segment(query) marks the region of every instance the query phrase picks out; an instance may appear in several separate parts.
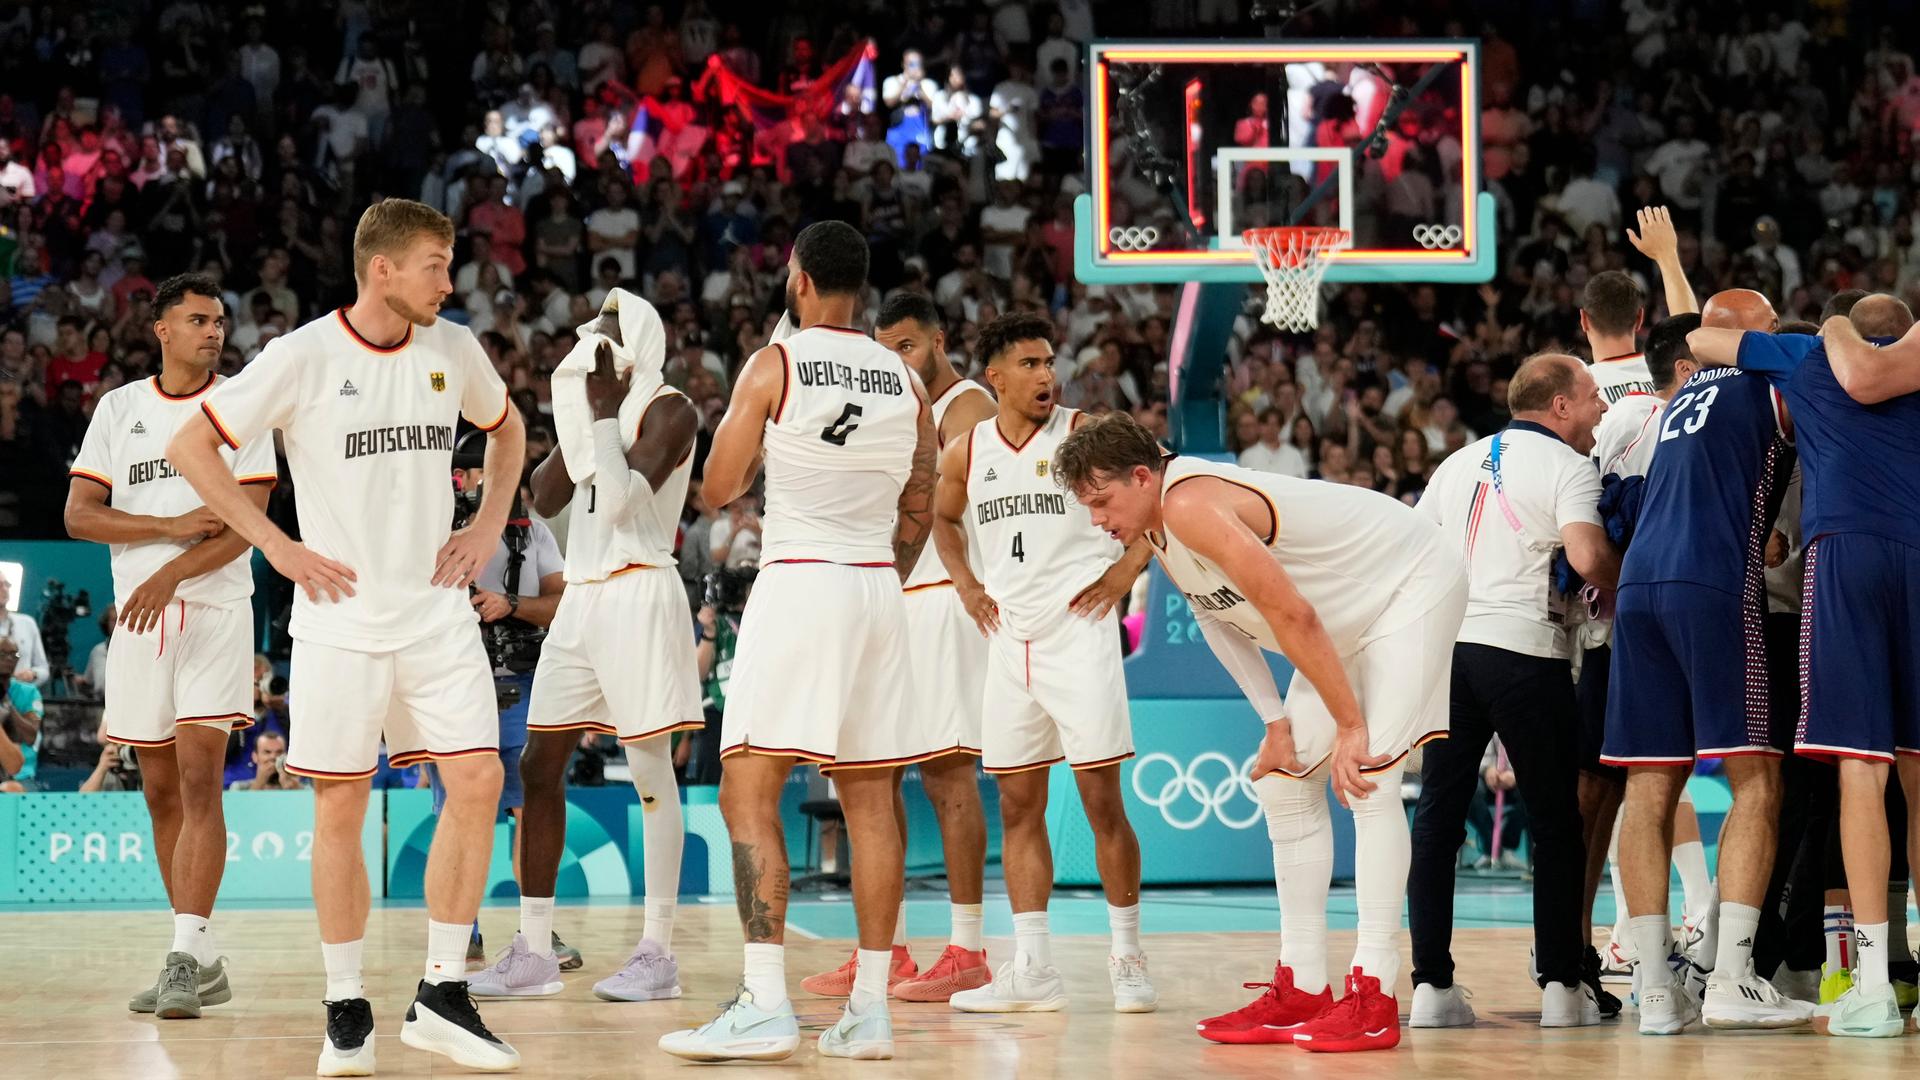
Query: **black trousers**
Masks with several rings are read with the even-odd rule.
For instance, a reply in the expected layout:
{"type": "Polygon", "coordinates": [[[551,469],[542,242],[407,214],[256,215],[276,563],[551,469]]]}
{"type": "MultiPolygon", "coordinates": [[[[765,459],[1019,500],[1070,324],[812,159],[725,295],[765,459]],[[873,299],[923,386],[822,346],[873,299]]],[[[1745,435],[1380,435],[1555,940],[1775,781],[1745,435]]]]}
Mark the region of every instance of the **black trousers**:
{"type": "Polygon", "coordinates": [[[1586,943],[1581,936],[1585,846],[1577,795],[1580,756],[1578,715],[1570,662],[1536,657],[1480,644],[1458,643],[1454,650],[1451,690],[1451,736],[1426,746],[1421,795],[1412,829],[1413,852],[1408,891],[1415,981],[1443,988],[1452,986],[1454,966],[1450,950],[1454,921],[1455,867],[1470,804],[1479,784],[1479,764],[1490,737],[1499,735],[1515,772],[1519,795],[1527,807],[1533,844],[1535,956],[1542,981],[1578,985],[1586,943]]]}

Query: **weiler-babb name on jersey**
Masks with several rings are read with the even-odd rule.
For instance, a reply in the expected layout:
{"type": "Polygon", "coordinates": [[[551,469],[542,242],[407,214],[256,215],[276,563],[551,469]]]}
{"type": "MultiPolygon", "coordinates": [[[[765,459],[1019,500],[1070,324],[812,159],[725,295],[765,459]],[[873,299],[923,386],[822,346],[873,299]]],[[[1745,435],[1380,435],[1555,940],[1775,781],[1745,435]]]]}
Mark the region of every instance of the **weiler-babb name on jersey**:
{"type": "Polygon", "coordinates": [[[129,468],[127,482],[129,486],[136,485],[151,481],[167,479],[179,475],[165,458],[131,464],[129,468]]]}
{"type": "Polygon", "coordinates": [[[1008,517],[1037,514],[1064,516],[1067,512],[1067,502],[1064,493],[1022,493],[986,499],[977,504],[978,524],[983,525],[1008,517]]]}
{"type": "Polygon", "coordinates": [[[803,386],[840,387],[862,393],[898,396],[905,392],[905,385],[898,373],[884,370],[857,368],[824,360],[795,362],[796,375],[803,386]]]}
{"type": "Polygon", "coordinates": [[[449,426],[412,424],[366,429],[347,433],[345,437],[345,458],[349,460],[378,454],[413,451],[451,451],[453,444],[453,428],[449,426]]]}

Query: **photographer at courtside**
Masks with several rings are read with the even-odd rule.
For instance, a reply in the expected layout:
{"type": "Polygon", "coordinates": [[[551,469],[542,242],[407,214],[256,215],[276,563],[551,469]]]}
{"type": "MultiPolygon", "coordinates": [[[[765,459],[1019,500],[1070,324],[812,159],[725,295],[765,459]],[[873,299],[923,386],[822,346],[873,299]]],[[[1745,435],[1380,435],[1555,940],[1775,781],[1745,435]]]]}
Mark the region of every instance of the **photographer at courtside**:
{"type": "MultiPolygon", "coordinates": [[[[478,614],[489,659],[493,664],[500,712],[499,749],[505,775],[500,801],[500,811],[516,821],[511,859],[518,878],[520,843],[518,820],[524,799],[519,762],[527,743],[527,713],[534,668],[547,627],[551,624],[565,586],[562,557],[556,539],[546,524],[529,516],[518,492],[496,551],[471,585],[471,603],[478,614]]],[[[456,518],[468,517],[479,504],[482,486],[487,480],[482,467],[487,434],[475,430],[456,444],[453,461],[457,483],[456,518]]],[[[436,767],[427,765],[436,816],[447,798],[436,767]]],[[[477,923],[469,945],[469,966],[486,958],[477,923]]]]}

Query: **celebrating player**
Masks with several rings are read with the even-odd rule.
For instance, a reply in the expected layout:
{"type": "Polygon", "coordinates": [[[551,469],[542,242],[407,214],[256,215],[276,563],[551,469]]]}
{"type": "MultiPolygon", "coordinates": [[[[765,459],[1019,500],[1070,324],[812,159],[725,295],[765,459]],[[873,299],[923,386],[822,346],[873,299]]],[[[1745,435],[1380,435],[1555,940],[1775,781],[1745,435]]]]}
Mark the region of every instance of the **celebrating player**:
{"type": "Polygon", "coordinates": [[[894,767],[931,756],[923,728],[910,722],[910,663],[900,581],[926,544],[937,440],[920,381],[896,354],[849,327],[866,278],[869,254],[865,237],[844,222],[823,220],[799,233],[788,266],[787,305],[799,332],[754,353],[742,372],[706,463],[702,493],[712,505],[727,505],[748,489],[764,452],[767,504],[759,574],[744,614],[724,719],[720,802],[733,846],[733,878],[746,942],[743,987],[712,1022],[661,1037],[661,1049],[692,1060],[781,1060],[798,1047],[799,1031],[785,984],[783,937],[790,871],[778,805],[790,770],[801,760],[831,768],[851,839],[859,949],[849,1001],[839,1020],[819,1037],[822,1055],[874,1059],[893,1056],[887,982],[903,884],[904,855],[895,805],[894,767]]]}
{"type": "MultiPolygon", "coordinates": [[[[228,732],[251,724],[252,578],[247,557],[251,544],[206,506],[164,456],[167,442],[182,425],[194,419],[206,394],[222,379],[213,372],[225,339],[226,317],[218,283],[202,275],[180,275],[162,282],[153,300],[154,332],[161,344],[161,374],[108,392],[100,399],[73,467],[65,518],[69,536],[109,544],[118,616],[108,656],[105,739],[137,748],[160,874],[173,910],[174,938],[157,984],[135,995],[127,1007],[165,1019],[198,1018],[203,1007],[231,1000],[224,959],[217,952],[208,925],[227,856],[222,790],[228,732]]],[[[221,449],[218,466],[245,491],[247,504],[261,510],[277,476],[272,437],[264,432],[241,447],[221,449]]]]}
{"type": "Polygon", "coordinates": [[[975,1012],[1053,1011],[1065,1007],[1064,982],[1052,963],[1046,915],[1053,874],[1046,819],[1050,765],[1068,761],[1095,838],[1098,870],[1107,899],[1112,943],[1108,968],[1117,1012],[1146,1012],[1158,1007],[1139,938],[1140,851],[1122,800],[1119,763],[1134,754],[1115,607],[1150,557],[1144,542],[1126,552],[1059,488],[1048,470],[1060,444],[1085,415],[1057,405],[1051,323],[1046,317],[1015,312],[983,326],[977,347],[998,400],[997,412],[943,450],[934,531],[939,554],[968,613],[989,640],[982,720],[983,766],[997,780],[1004,833],[1003,861],[1016,938],[1016,953],[990,984],[951,996],[953,1008],[975,1012]],[[975,545],[983,574],[973,572],[975,545]]]}
{"type": "MultiPolygon", "coordinates": [[[[982,940],[982,905],[986,831],[975,766],[981,743],[980,701],[986,650],[935,551],[924,549],[904,585],[909,647],[913,662],[914,705],[907,722],[926,726],[926,744],[937,752],[919,763],[924,787],[941,829],[951,909],[951,942],[936,963],[924,973],[916,970],[907,948],[904,902],[896,925],[890,981],[892,996],[907,1001],[947,1001],[953,993],[983,986],[990,978],[982,940]]],[[[947,356],[937,308],[924,295],[902,292],[887,301],[876,319],[876,340],[896,352],[920,378],[929,395],[937,437],[943,447],[994,413],[994,402],[983,387],[960,376],[947,356]]],[[[803,979],[802,987],[812,993],[843,997],[850,992],[856,964],[851,960],[840,968],[803,979]]],[[[905,844],[904,805],[896,805],[905,844]]]]}
{"type": "Polygon", "coordinates": [[[532,476],[534,510],[549,518],[568,508],[566,571],[568,584],[541,652],[529,705],[529,751],[520,764],[526,784],[520,932],[494,966],[471,980],[476,997],[548,996],[563,989],[552,939],[554,885],[565,846],[565,773],[582,729],[614,735],[621,740],[642,808],[645,896],[643,935],[623,969],[595,985],[594,993],[607,1000],[642,1001],[679,997],[680,985],[670,943],[685,839],[669,733],[702,727],[687,596],[675,568],[674,541],[691,473],[697,414],[685,395],[662,382],[666,335],[653,305],[622,288],[605,299],[597,323],[581,329],[591,371],[560,370],[554,405],[561,441],[532,476]]]}
{"type": "Polygon", "coordinates": [[[518,1067],[519,1054],[489,1031],[472,1002],[465,976],[466,945],[485,882],[502,779],[493,678],[465,589],[497,549],[525,458],[522,422],[478,340],[462,326],[435,317],[450,291],[452,222],[425,204],[391,198],[364,211],[353,236],[357,300],[274,341],[236,378],[215,387],[169,445],[168,454],[214,513],[258,547],[296,589],[290,695],[313,721],[294,725],[287,757],[287,771],[314,779],[316,821],[311,870],[326,970],[328,1022],[318,1072],[322,1076],[368,1075],[374,1067],[373,1019],[360,973],[369,894],[362,853],[362,825],[382,738],[396,767],[432,760],[448,791],[425,874],[429,918],[426,969],[400,1031],[402,1041],[472,1068],[500,1071],[518,1067]],[[218,454],[279,428],[296,486],[302,542],[290,539],[248,498],[218,454]],[[489,483],[472,524],[453,534],[452,454],[456,422],[463,416],[491,434],[485,460],[489,483]]]}

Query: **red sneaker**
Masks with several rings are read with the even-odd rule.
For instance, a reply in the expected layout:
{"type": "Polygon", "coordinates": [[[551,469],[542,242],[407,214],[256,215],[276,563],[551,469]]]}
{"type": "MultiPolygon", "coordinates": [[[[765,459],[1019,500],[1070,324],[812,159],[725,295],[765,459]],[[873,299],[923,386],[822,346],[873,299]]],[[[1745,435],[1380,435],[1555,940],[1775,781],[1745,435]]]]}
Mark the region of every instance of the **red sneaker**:
{"type": "MultiPolygon", "coordinates": [[[[854,984],[857,961],[857,951],[846,963],[831,971],[810,976],[801,981],[802,989],[815,995],[833,997],[849,997],[854,984]]],[[[889,988],[916,975],[918,970],[906,946],[893,946],[893,961],[888,980],[889,988]]]]}
{"type": "Polygon", "coordinates": [[[1398,1045],[1400,1038],[1397,999],[1381,991],[1379,980],[1354,968],[1346,980],[1344,997],[1332,1007],[1296,1031],[1291,1039],[1294,1045],[1316,1052],[1344,1052],[1386,1049],[1398,1045]]]}
{"type": "Polygon", "coordinates": [[[987,986],[992,980],[984,949],[971,951],[950,944],[933,967],[915,977],[894,983],[890,991],[892,998],[913,1002],[946,1002],[957,992],[987,986]]]}
{"type": "Polygon", "coordinates": [[[1283,964],[1277,964],[1273,981],[1269,983],[1243,983],[1245,989],[1265,989],[1265,993],[1248,1005],[1232,1012],[1200,1021],[1196,1026],[1199,1036],[1211,1041],[1228,1044],[1292,1043],[1295,1031],[1334,1005],[1329,986],[1316,994],[1309,994],[1294,987],[1291,970],[1283,964]]]}

